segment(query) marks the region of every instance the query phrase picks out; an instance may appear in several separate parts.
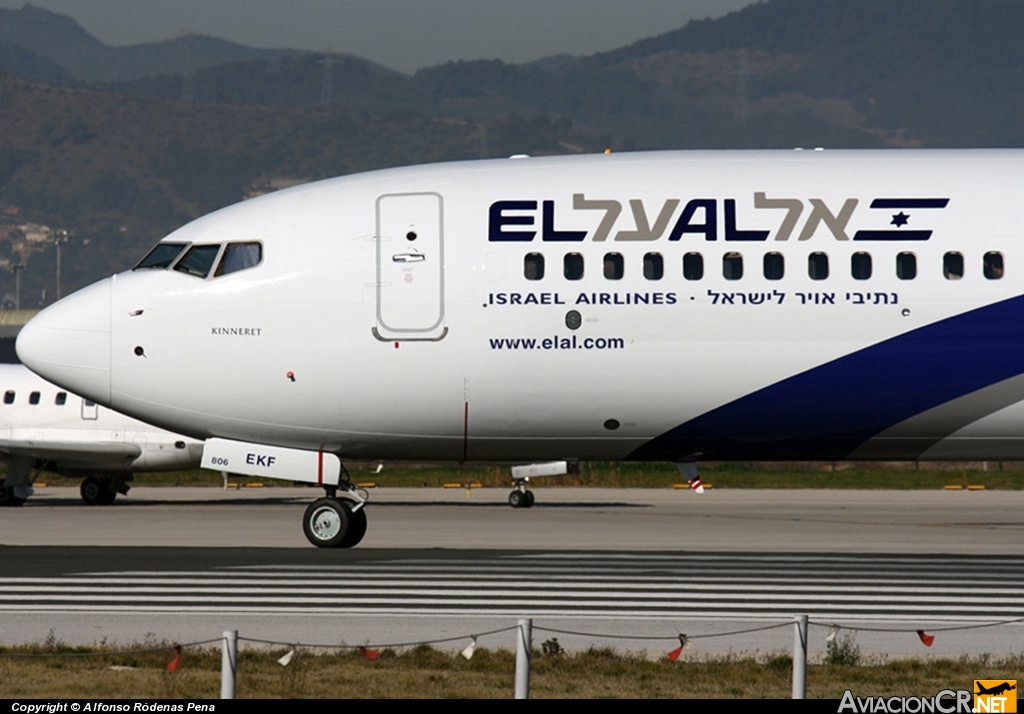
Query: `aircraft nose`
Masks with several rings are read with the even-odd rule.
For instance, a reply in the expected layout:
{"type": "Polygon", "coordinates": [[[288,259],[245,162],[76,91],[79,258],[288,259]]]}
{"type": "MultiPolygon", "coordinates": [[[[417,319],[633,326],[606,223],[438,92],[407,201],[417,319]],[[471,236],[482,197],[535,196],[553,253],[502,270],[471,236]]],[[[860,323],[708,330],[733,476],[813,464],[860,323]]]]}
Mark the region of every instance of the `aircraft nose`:
{"type": "Polygon", "coordinates": [[[19,359],[31,369],[45,378],[73,392],[102,404],[110,404],[110,324],[111,279],[108,278],[73,294],[44,309],[21,330],[17,339],[16,349],[19,359]]]}

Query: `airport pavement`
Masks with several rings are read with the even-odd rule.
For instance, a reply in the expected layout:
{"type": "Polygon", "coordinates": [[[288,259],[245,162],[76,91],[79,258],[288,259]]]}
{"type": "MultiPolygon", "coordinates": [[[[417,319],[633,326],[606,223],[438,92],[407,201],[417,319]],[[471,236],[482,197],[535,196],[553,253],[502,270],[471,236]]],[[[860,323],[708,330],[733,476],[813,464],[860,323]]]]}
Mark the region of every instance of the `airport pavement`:
{"type": "MultiPolygon", "coordinates": [[[[1024,491],[981,491],[712,490],[704,494],[666,489],[536,488],[536,505],[530,509],[510,509],[504,489],[428,489],[384,488],[370,490],[369,529],[360,548],[447,548],[653,550],[926,553],[1024,555],[1024,491]]],[[[84,507],[75,488],[43,488],[22,507],[0,511],[0,545],[145,545],[152,546],[309,548],[300,526],[304,507],[322,492],[311,488],[242,489],[137,487],[109,507],[84,507]]]]}
{"type": "MultiPolygon", "coordinates": [[[[676,491],[537,488],[537,505],[528,511],[508,508],[506,490],[381,489],[371,492],[370,528],[364,543],[352,551],[312,549],[302,536],[299,517],[316,490],[283,488],[245,490],[138,488],[111,507],[84,507],[73,489],[46,489],[23,507],[0,512],[0,643],[42,641],[50,633],[67,642],[139,642],[148,636],[182,642],[217,637],[223,629],[238,629],[243,637],[305,643],[398,643],[453,638],[450,646],[464,646],[471,634],[512,626],[519,616],[534,616],[542,640],[554,635],[566,647],[613,646],[634,650],[672,649],[675,634],[706,635],[780,624],[758,633],[693,639],[693,652],[784,651],[792,645],[791,615],[805,612],[812,617],[812,651],[821,652],[830,622],[855,627],[863,651],[891,654],[1019,654],[1024,648],[1020,625],[952,631],[938,628],[974,626],[1024,617],[1023,493],[987,492],[713,491],[703,495],[676,491]],[[915,629],[934,630],[938,636],[932,649],[920,644],[915,629]]],[[[511,635],[498,633],[480,641],[485,646],[510,647],[511,635]]]]}

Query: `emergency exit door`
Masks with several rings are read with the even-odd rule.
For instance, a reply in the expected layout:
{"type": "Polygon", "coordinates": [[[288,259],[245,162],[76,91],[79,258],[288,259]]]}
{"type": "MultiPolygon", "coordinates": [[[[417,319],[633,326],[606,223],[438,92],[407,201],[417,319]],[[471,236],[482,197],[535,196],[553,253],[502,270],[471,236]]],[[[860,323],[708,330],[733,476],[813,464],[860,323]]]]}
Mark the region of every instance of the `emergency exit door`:
{"type": "Polygon", "coordinates": [[[98,420],[98,407],[97,403],[86,399],[82,399],[81,416],[83,420],[98,420]]]}
{"type": "Polygon", "coordinates": [[[441,195],[434,193],[384,194],[377,199],[376,243],[377,247],[377,337],[386,340],[438,340],[445,335],[444,315],[443,204],[441,195]]]}

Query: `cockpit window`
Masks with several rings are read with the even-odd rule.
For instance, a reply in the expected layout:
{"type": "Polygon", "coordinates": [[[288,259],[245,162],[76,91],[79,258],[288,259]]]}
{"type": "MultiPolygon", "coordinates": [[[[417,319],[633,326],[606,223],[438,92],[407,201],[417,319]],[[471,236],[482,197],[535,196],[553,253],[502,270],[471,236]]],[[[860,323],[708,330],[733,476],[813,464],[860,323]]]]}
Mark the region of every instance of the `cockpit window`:
{"type": "Polygon", "coordinates": [[[254,242],[228,243],[214,276],[225,275],[256,266],[260,263],[262,256],[262,247],[260,243],[254,242]]]}
{"type": "Polygon", "coordinates": [[[203,279],[209,275],[221,247],[220,245],[193,245],[174,267],[175,271],[183,272],[203,279]]]}
{"type": "Polygon", "coordinates": [[[187,244],[181,243],[159,243],[135,266],[134,270],[147,269],[163,269],[168,267],[182,252],[185,248],[187,244]]]}

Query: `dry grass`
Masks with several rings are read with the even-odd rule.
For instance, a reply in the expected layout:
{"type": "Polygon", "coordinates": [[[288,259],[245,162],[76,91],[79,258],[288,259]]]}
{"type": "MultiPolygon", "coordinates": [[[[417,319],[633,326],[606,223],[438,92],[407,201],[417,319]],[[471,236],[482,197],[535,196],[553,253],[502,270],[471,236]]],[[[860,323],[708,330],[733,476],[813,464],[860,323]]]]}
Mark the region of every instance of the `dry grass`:
{"type": "MultiPolygon", "coordinates": [[[[478,649],[469,662],[457,654],[424,646],[404,651],[384,650],[375,662],[354,651],[315,653],[300,650],[286,668],[275,662],[285,650],[243,650],[240,656],[237,688],[239,698],[510,698],[514,687],[514,655],[509,651],[478,649]]],[[[534,654],[531,671],[531,696],[535,698],[788,698],[791,690],[791,661],[788,656],[750,657],[724,657],[672,663],[665,658],[652,659],[641,654],[622,654],[606,649],[592,649],[581,653],[534,654]]],[[[53,643],[0,651],[0,697],[66,698],[206,698],[219,696],[221,656],[217,649],[185,650],[179,672],[168,673],[165,666],[174,654],[169,648],[146,653],[122,654],[100,648],[68,648],[53,643]]],[[[906,660],[858,666],[811,665],[808,669],[808,696],[815,698],[839,698],[847,688],[859,696],[900,695],[930,696],[942,689],[968,689],[975,678],[1024,678],[1024,658],[996,660],[984,657],[955,660],[906,660]]]]}
{"type": "MultiPolygon", "coordinates": [[[[988,489],[1017,490],[1024,489],[1024,462],[915,463],[911,462],[708,462],[700,464],[703,479],[718,488],[759,488],[914,489],[937,490],[948,484],[984,484],[988,489]]],[[[347,463],[354,482],[373,481],[380,487],[440,487],[447,483],[479,483],[485,487],[506,488],[511,482],[509,465],[386,464],[381,474],[375,472],[377,463],[347,463]]],[[[578,486],[616,488],[669,488],[683,480],[676,468],[670,463],[584,462],[577,473],[531,481],[531,488],[578,486]]],[[[132,485],[161,486],[200,486],[221,487],[223,483],[220,473],[199,469],[166,473],[137,474],[132,485]]],[[[46,473],[39,479],[53,486],[77,486],[82,479],[46,473]]],[[[292,484],[276,480],[231,476],[232,482],[261,483],[268,487],[292,484]]]]}

